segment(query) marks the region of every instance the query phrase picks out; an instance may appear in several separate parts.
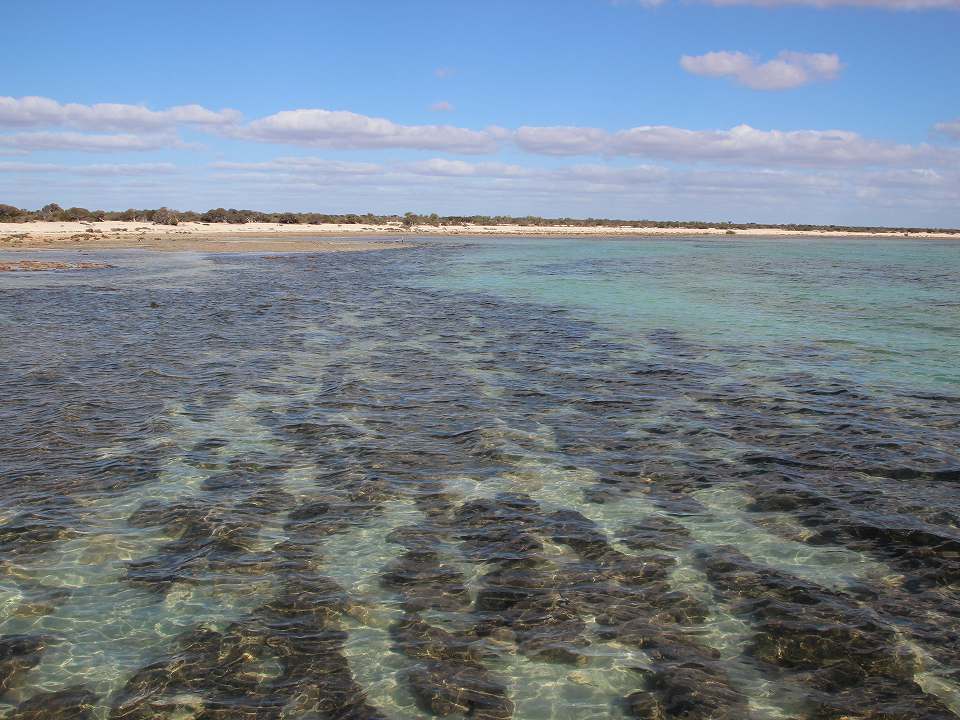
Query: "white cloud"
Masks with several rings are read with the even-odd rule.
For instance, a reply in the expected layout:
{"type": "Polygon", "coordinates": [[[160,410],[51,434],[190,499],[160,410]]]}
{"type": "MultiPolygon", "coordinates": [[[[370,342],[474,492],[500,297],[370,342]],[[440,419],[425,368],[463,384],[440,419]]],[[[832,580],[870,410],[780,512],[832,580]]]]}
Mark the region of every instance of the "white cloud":
{"type": "Polygon", "coordinates": [[[124,131],[153,132],[172,129],[181,125],[192,125],[208,128],[223,127],[235,124],[240,121],[240,114],[233,110],[212,111],[199,105],[176,106],[157,112],[140,105],[105,103],[91,105],[75,104],[62,104],[49,98],[29,96],[20,98],[0,97],[0,127],[29,128],[65,127],[102,132],[124,131]]]}
{"type": "Polygon", "coordinates": [[[634,155],[681,160],[730,162],[757,165],[792,165],[804,167],[836,166],[841,167],[908,163],[930,158],[931,150],[928,146],[901,145],[863,138],[856,133],[838,130],[819,131],[815,130],[784,131],[755,129],[747,125],[740,125],[729,130],[699,131],[666,127],[640,127],[616,133],[611,141],[613,154],[634,155]]]}
{"type": "Polygon", "coordinates": [[[455,75],[457,71],[453,68],[447,67],[439,67],[434,70],[434,74],[436,78],[442,79],[446,79],[451,77],[455,75]]]}
{"type": "Polygon", "coordinates": [[[939,123],[934,126],[936,131],[956,139],[960,139],[960,118],[952,121],[939,123]]]}
{"type": "Polygon", "coordinates": [[[400,125],[386,119],[371,117],[346,111],[332,111],[321,109],[300,109],[280,112],[253,122],[235,132],[236,136],[256,141],[344,149],[371,148],[399,148],[448,151],[470,154],[494,152],[497,147],[496,133],[489,131],[478,131],[446,125],[400,125]]]}
{"type": "Polygon", "coordinates": [[[502,213],[553,216],[714,218],[777,222],[809,222],[948,226],[960,222],[960,177],[954,167],[870,169],[854,168],[819,169],[721,168],[603,162],[546,167],[434,157],[420,162],[350,163],[318,157],[282,157],[262,162],[219,162],[212,165],[213,172],[184,171],[165,164],[97,165],[73,166],[54,164],[0,163],[0,193],[12,204],[34,208],[54,198],[63,205],[129,207],[163,204],[190,210],[224,206],[303,210],[396,212],[408,209],[445,214],[502,213]]]}
{"type": "Polygon", "coordinates": [[[603,154],[609,156],[636,156],[681,162],[716,162],[752,165],[814,167],[840,167],[906,164],[920,162],[954,162],[960,159],[960,153],[924,145],[906,145],[865,138],[853,132],[838,130],[801,130],[797,131],[759,130],[745,124],[726,130],[692,130],[667,126],[643,126],[612,133],[594,128],[560,127],[523,127],[514,134],[515,141],[520,148],[532,153],[550,155],[603,154]]]}
{"type": "Polygon", "coordinates": [[[430,110],[436,112],[451,112],[455,110],[454,105],[447,101],[439,101],[434,103],[430,106],[430,110]]]}
{"type": "Polygon", "coordinates": [[[41,151],[54,150],[96,152],[148,151],[168,147],[183,146],[176,137],[168,135],[149,135],[141,136],[130,134],[89,134],[73,132],[26,132],[22,133],[0,135],[0,147],[18,151],[41,151]]]}
{"type": "MultiPolygon", "coordinates": [[[[71,131],[32,130],[0,134],[0,155],[45,151],[126,152],[188,147],[175,134],[175,125],[186,123],[223,136],[257,142],[340,149],[406,149],[474,155],[493,154],[507,144],[533,154],[553,156],[626,156],[678,162],[804,168],[943,165],[960,161],[960,148],[902,144],[867,138],[845,130],[760,130],[747,125],[717,130],[693,130],[669,126],[639,126],[618,131],[576,126],[521,127],[515,130],[493,127],[478,130],[448,125],[402,125],[390,120],[344,111],[305,109],[283,111],[243,124],[236,124],[233,112],[214,113],[199,106],[183,106],[156,112],[137,106],[109,104],[70,106],[40,98],[0,99],[0,125],[24,127],[53,123],[102,127],[139,126],[144,131],[86,133],[71,131]],[[163,123],[174,124],[164,130],[163,123]]],[[[755,85],[780,86],[797,81],[797,76],[768,69],[777,61],[758,64],[743,53],[709,53],[700,57],[684,57],[685,65],[697,72],[738,76],[755,85]]],[[[835,55],[782,53],[779,60],[800,70],[804,78],[829,75],[840,66],[835,55]]],[[[286,172],[352,172],[347,166],[294,167],[294,160],[287,160],[286,172]]],[[[938,132],[960,138],[960,120],[937,124],[938,132]]]]}
{"type": "Polygon", "coordinates": [[[404,185],[413,182],[426,183],[425,187],[435,187],[438,181],[458,183],[458,187],[503,187],[504,183],[531,191],[595,191],[628,192],[640,188],[648,190],[655,185],[678,193],[695,181],[699,187],[717,190],[729,188],[733,191],[746,189],[762,190],[774,187],[800,187],[821,189],[825,186],[822,174],[759,170],[739,171],[690,171],[651,165],[576,164],[554,168],[534,167],[495,162],[475,162],[437,158],[414,162],[385,165],[370,165],[358,173],[336,161],[309,157],[305,158],[281,158],[261,163],[215,162],[210,167],[236,172],[230,177],[264,181],[282,177],[297,183],[307,179],[321,183],[330,176],[341,175],[340,182],[367,184],[371,183],[404,185]]]}
{"type": "Polygon", "coordinates": [[[337,161],[311,157],[281,157],[270,161],[258,162],[242,162],[220,161],[211,163],[210,167],[219,170],[235,170],[274,171],[295,174],[326,174],[367,175],[376,174],[382,172],[383,166],[372,163],[337,161]]]}
{"type": "Polygon", "coordinates": [[[495,177],[510,178],[526,176],[536,174],[536,170],[520,166],[501,163],[472,163],[464,161],[439,158],[435,158],[402,166],[402,170],[418,175],[446,177],[495,177]]]}
{"type": "Polygon", "coordinates": [[[626,187],[664,181],[670,177],[671,173],[668,169],[658,166],[644,165],[628,167],[620,167],[596,164],[579,164],[555,170],[553,176],[559,181],[605,186],[615,186],[626,187]]]}
{"type": "MultiPolygon", "coordinates": [[[[265,163],[228,163],[220,165],[238,168],[235,174],[217,175],[217,182],[234,183],[248,192],[310,198],[310,192],[339,193],[355,198],[350,202],[368,202],[372,196],[384,200],[404,196],[409,207],[450,212],[508,212],[552,215],[587,214],[609,217],[666,217],[657,208],[688,208],[682,213],[688,217],[708,217],[715,212],[747,220],[831,222],[818,214],[828,207],[838,212],[862,212],[862,222],[881,222],[863,207],[884,208],[896,217],[897,208],[913,208],[940,217],[960,196],[960,184],[955,173],[924,169],[907,169],[876,172],[857,169],[803,170],[684,168],[649,165],[621,165],[614,163],[577,164],[551,168],[433,158],[422,162],[385,165],[368,174],[290,174],[284,169],[290,165],[325,167],[332,162],[317,158],[283,158],[265,163]],[[767,218],[756,216],[758,207],[765,210],[767,218]],[[461,210],[451,210],[451,201],[461,210]],[[801,215],[796,208],[808,208],[801,215]]],[[[919,224],[923,222],[888,220],[893,224],[919,224]]],[[[926,224],[950,224],[932,220],[926,224]]]]}
{"type": "Polygon", "coordinates": [[[908,169],[906,170],[889,170],[881,172],[870,173],[865,176],[867,183],[873,186],[899,189],[910,188],[915,189],[919,187],[934,188],[940,188],[945,187],[949,184],[953,186],[955,194],[960,194],[960,184],[957,180],[956,173],[946,173],[930,169],[908,169]]]}
{"type": "Polygon", "coordinates": [[[608,146],[610,135],[605,131],[593,128],[567,126],[547,127],[534,127],[524,126],[515,131],[513,138],[517,145],[528,152],[549,155],[574,155],[595,154],[604,152],[608,146]]]}
{"type": "Polygon", "coordinates": [[[775,59],[761,63],[755,58],[742,52],[719,51],[697,56],[682,55],[680,62],[683,69],[692,74],[711,77],[729,77],[746,86],[758,90],[780,90],[794,88],[820,81],[833,80],[838,76],[842,66],[836,54],[783,51],[775,59]]]}
{"type": "MultiPolygon", "coordinates": [[[[357,201],[379,197],[380,190],[401,194],[421,191],[425,202],[459,193],[459,203],[490,195],[507,207],[519,206],[521,198],[549,197],[552,192],[576,206],[579,193],[628,198],[638,195],[689,198],[690,207],[699,208],[694,193],[737,204],[737,194],[776,198],[787,208],[791,194],[824,198],[824,203],[837,198],[880,198],[891,207],[920,197],[933,209],[939,199],[945,209],[955,200],[960,148],[953,145],[904,144],[869,138],[844,130],[762,130],[744,124],[727,129],[700,130],[645,125],[619,130],[570,126],[470,129],[448,125],[402,125],[387,119],[319,109],[287,110],[241,125],[224,116],[221,123],[212,123],[206,109],[187,106],[165,110],[163,119],[102,109],[140,107],[106,104],[83,106],[91,111],[67,111],[68,105],[42,103],[0,103],[0,127],[17,128],[0,134],[0,156],[42,151],[125,152],[188,147],[176,136],[176,128],[186,124],[227,137],[287,145],[341,149],[412,149],[438,154],[491,155],[504,147],[553,158],[585,156],[596,162],[562,164],[554,159],[522,164],[437,157],[416,161],[355,162],[314,157],[283,157],[261,162],[214,161],[204,172],[190,172],[192,183],[223,182],[225,187],[261,188],[269,195],[272,182],[290,194],[312,188],[335,194],[340,186],[355,189],[357,201]],[[129,127],[129,132],[86,132],[35,128],[45,123],[89,127],[129,127]]],[[[6,182],[16,191],[16,184],[59,187],[69,182],[108,184],[112,176],[142,175],[122,183],[143,182],[175,171],[172,166],[156,163],[77,166],[13,161],[0,164],[6,182]]],[[[960,140],[960,119],[938,124],[935,130],[960,140]]],[[[727,53],[723,61],[732,61],[734,74],[741,54],[727,53]]],[[[764,67],[748,59],[753,70],[764,67]]]]}
{"type": "Polygon", "coordinates": [[[78,165],[70,165],[47,163],[30,163],[0,162],[0,173],[21,173],[42,174],[46,173],[67,174],[74,174],[92,176],[151,176],[161,174],[169,174],[177,172],[176,166],[170,163],[101,164],[78,165]]]}

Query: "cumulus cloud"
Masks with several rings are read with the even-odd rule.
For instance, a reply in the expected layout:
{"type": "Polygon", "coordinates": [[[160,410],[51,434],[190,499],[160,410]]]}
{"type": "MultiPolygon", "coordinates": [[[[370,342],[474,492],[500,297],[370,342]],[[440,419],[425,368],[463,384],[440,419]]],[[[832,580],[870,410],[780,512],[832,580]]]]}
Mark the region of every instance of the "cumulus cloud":
{"type": "Polygon", "coordinates": [[[515,132],[515,141],[520,148],[532,153],[550,155],[602,154],[610,156],[636,156],[674,161],[713,162],[754,165],[793,165],[801,167],[843,167],[900,164],[915,162],[956,162],[958,154],[924,145],[903,145],[865,138],[853,132],[838,130],[803,130],[795,131],[759,130],[744,124],[727,130],[692,130],[667,126],[643,126],[612,133],[599,129],[568,127],[524,127],[515,132]]]}
{"type": "Polygon", "coordinates": [[[495,177],[510,178],[530,176],[537,173],[536,170],[516,165],[490,162],[482,163],[473,163],[464,161],[439,158],[435,158],[428,160],[405,164],[401,169],[418,175],[448,177],[495,177]]]}
{"type": "Polygon", "coordinates": [[[268,183],[283,183],[305,187],[325,188],[368,185],[377,183],[384,175],[386,168],[382,165],[374,163],[341,161],[314,157],[281,157],[273,160],[261,162],[246,162],[220,161],[209,164],[216,177],[225,181],[239,181],[245,184],[268,183]]]}
{"type": "Polygon", "coordinates": [[[608,148],[610,135],[605,131],[593,128],[565,126],[547,127],[536,127],[524,126],[515,131],[513,138],[517,145],[528,152],[549,155],[575,155],[594,154],[603,152],[608,148]]]}
{"type": "Polygon", "coordinates": [[[474,162],[444,158],[433,158],[421,161],[367,166],[362,169],[343,168],[344,163],[314,157],[294,158],[287,157],[259,163],[219,162],[210,165],[216,169],[237,171],[236,177],[255,179],[292,176],[317,180],[333,174],[356,175],[353,179],[344,177],[344,181],[364,183],[374,177],[382,182],[404,184],[416,181],[434,183],[439,180],[474,184],[470,187],[479,187],[478,182],[492,187],[512,182],[511,187],[544,190],[554,187],[579,188],[585,190],[606,188],[616,191],[625,191],[632,187],[665,181],[674,176],[679,176],[677,171],[654,165],[619,166],[606,164],[577,164],[553,168],[535,167],[499,162],[474,162]]]}
{"type": "Polygon", "coordinates": [[[401,125],[386,119],[367,116],[347,111],[333,111],[321,109],[300,109],[280,112],[252,122],[234,133],[239,137],[256,141],[344,149],[375,148],[395,148],[439,150],[469,154],[493,152],[497,147],[497,133],[493,131],[478,131],[446,125],[401,125]]]}
{"type": "Polygon", "coordinates": [[[130,134],[89,134],[74,132],[25,132],[13,134],[0,135],[0,148],[6,148],[16,151],[38,151],[55,150],[93,152],[149,151],[167,147],[182,146],[177,137],[166,135],[148,135],[142,136],[130,134]]]}
{"type": "Polygon", "coordinates": [[[955,119],[957,120],[939,123],[934,126],[936,131],[956,139],[960,139],[960,118],[955,119]]]}
{"type": "Polygon", "coordinates": [[[938,168],[728,168],[628,163],[616,161],[544,166],[432,158],[420,162],[352,163],[318,157],[281,157],[261,162],[220,161],[209,166],[214,172],[183,171],[167,164],[70,165],[14,162],[0,163],[0,189],[11,204],[34,206],[48,201],[52,193],[64,204],[120,207],[159,204],[198,209],[214,206],[270,206],[315,209],[318,192],[329,210],[366,209],[391,212],[403,207],[454,214],[493,213],[619,217],[727,217],[756,221],[847,222],[944,226],[957,223],[955,208],[960,206],[960,176],[952,165],[938,168]]]}
{"type": "Polygon", "coordinates": [[[513,131],[495,127],[480,131],[446,125],[404,126],[382,118],[373,118],[353,113],[322,110],[296,110],[279,113],[234,130],[230,134],[262,142],[343,149],[402,148],[476,154],[491,154],[508,142],[531,154],[554,156],[598,155],[607,157],[628,156],[680,162],[707,162],[757,166],[838,167],[857,167],[954,162],[960,160],[960,151],[926,145],[909,145],[868,138],[846,130],[763,130],[744,125],[718,130],[693,130],[668,126],[641,126],[618,131],[573,126],[521,127],[513,131]]]}
{"type": "MultiPolygon", "coordinates": [[[[516,202],[517,212],[545,214],[543,202],[556,208],[553,214],[567,214],[592,202],[605,203],[605,211],[589,211],[590,215],[634,217],[657,212],[638,209],[676,203],[685,208],[715,208],[727,214],[756,220],[756,207],[790,209],[805,201],[818,210],[831,205],[848,210],[862,207],[863,201],[887,206],[908,205],[938,212],[960,194],[960,184],[952,171],[910,169],[883,171],[848,169],[827,170],[687,168],[671,166],[607,163],[575,164],[559,167],[534,167],[492,162],[474,162],[438,158],[412,163],[386,164],[367,174],[339,175],[335,173],[291,174],[285,171],[291,165],[322,168],[336,166],[320,158],[282,158],[264,163],[224,163],[217,166],[237,169],[233,174],[216,176],[218,182],[238,183],[250,192],[303,194],[321,190],[326,193],[354,193],[357,198],[368,198],[374,190],[380,198],[403,195],[414,201],[429,197],[437,210],[443,209],[441,198],[470,198],[470,203],[489,201],[501,210],[516,202]]],[[[464,206],[464,212],[476,212],[476,206],[464,206]]]]}
{"type": "Polygon", "coordinates": [[[91,105],[75,104],[62,104],[49,98],[30,96],[22,98],[0,97],[0,127],[17,128],[35,128],[64,127],[103,132],[123,131],[144,132],[154,132],[171,129],[182,124],[210,128],[223,127],[235,124],[240,121],[240,113],[233,110],[212,111],[199,105],[184,105],[157,111],[138,105],[103,103],[91,105]]]}
{"type": "Polygon", "coordinates": [[[451,112],[455,110],[454,105],[447,101],[439,101],[434,103],[430,106],[430,110],[436,112],[451,112]]]}
{"type": "Polygon", "coordinates": [[[605,186],[616,186],[627,187],[664,181],[670,177],[671,173],[667,168],[649,165],[623,167],[595,164],[581,164],[558,169],[553,174],[556,179],[566,182],[605,186]]]}
{"type": "Polygon", "coordinates": [[[0,173],[20,173],[43,174],[49,173],[64,174],[72,174],[90,176],[152,176],[160,174],[171,174],[177,172],[176,166],[171,163],[100,164],[80,165],[71,165],[48,163],[30,163],[0,162],[0,173]]]}
{"type": "Polygon", "coordinates": [[[897,189],[916,189],[920,187],[931,188],[943,188],[951,185],[955,194],[960,196],[960,180],[955,173],[943,172],[927,168],[918,169],[890,170],[866,174],[864,179],[870,186],[897,189]]]}
{"type": "Polygon", "coordinates": [[[640,127],[616,133],[611,142],[614,154],[637,155],[673,159],[722,161],[763,165],[791,165],[811,167],[833,166],[846,167],[907,163],[931,158],[930,147],[894,144],[865,138],[854,132],[837,130],[820,131],[814,130],[784,131],[755,129],[745,124],[727,130],[699,131],[667,127],[640,127]]]}
{"type": "Polygon", "coordinates": [[[303,174],[328,173],[351,175],[367,175],[376,174],[382,171],[383,166],[373,163],[338,161],[312,157],[281,157],[273,160],[260,162],[243,162],[221,161],[211,163],[210,167],[219,170],[234,170],[275,171],[294,174],[303,174]]]}
{"type": "MultiPolygon", "coordinates": [[[[697,130],[661,125],[645,125],[619,130],[571,126],[470,129],[451,125],[402,125],[387,119],[349,112],[312,109],[282,111],[247,123],[235,123],[229,113],[215,122],[203,107],[185,106],[162,111],[165,123],[188,124],[226,137],[274,144],[359,150],[402,149],[470,155],[490,155],[507,146],[536,155],[561,157],[592,156],[607,160],[620,157],[681,164],[777,169],[879,169],[948,168],[960,164],[960,147],[904,144],[869,138],[844,130],[762,130],[744,124],[728,129],[697,130]]],[[[165,128],[148,115],[146,120],[102,108],[136,108],[149,114],[143,107],[106,104],[83,106],[83,111],[68,110],[69,104],[16,102],[0,102],[0,127],[29,129],[0,134],[0,156],[20,155],[36,151],[127,152],[190,147],[177,138],[175,126],[165,128]],[[33,129],[36,124],[93,125],[100,127],[138,126],[147,130],[115,133],[33,129]]],[[[432,177],[486,178],[499,183],[532,177],[533,169],[496,162],[468,163],[462,160],[436,158],[403,166],[289,157],[266,162],[214,163],[212,169],[220,173],[320,178],[403,175],[409,179],[432,177]]],[[[584,181],[597,188],[608,182],[621,182],[604,164],[575,166],[552,174],[536,171],[553,182],[584,181]]],[[[740,53],[711,53],[691,60],[711,62],[714,74],[733,74],[743,67],[740,53]]],[[[936,131],[960,139],[960,119],[936,125],[936,131]]],[[[633,168],[630,182],[657,176],[650,168],[633,168]]],[[[766,67],[746,58],[751,72],[766,67]]],[[[828,72],[832,64],[825,62],[820,71],[828,72]]],[[[808,73],[816,64],[811,61],[805,65],[808,73]]]]}
{"type": "Polygon", "coordinates": [[[741,52],[719,51],[697,56],[683,55],[680,61],[681,67],[689,73],[710,77],[729,77],[748,87],[758,90],[781,90],[799,87],[814,82],[832,80],[838,76],[842,66],[836,54],[783,51],[774,59],[761,63],[756,58],[741,52]]]}

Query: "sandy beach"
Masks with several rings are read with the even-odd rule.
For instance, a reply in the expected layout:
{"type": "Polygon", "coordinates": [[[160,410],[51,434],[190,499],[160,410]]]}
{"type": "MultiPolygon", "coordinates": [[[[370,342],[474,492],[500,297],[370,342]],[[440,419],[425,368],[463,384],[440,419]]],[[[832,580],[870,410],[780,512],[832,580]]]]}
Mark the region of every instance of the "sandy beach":
{"type": "Polygon", "coordinates": [[[345,230],[336,232],[329,226],[294,226],[268,223],[246,224],[223,224],[185,223],[175,226],[148,223],[115,221],[111,222],[52,222],[0,223],[0,250],[73,249],[141,249],[155,251],[195,251],[233,253],[238,252],[338,252],[382,249],[400,244],[392,240],[373,240],[374,231],[362,236],[345,230]]]}
{"type": "Polygon", "coordinates": [[[475,225],[419,225],[404,227],[397,223],[379,225],[361,224],[198,223],[188,222],[177,225],[116,221],[94,222],[38,222],[0,223],[0,248],[9,250],[64,249],[107,249],[138,248],[163,251],[241,252],[290,251],[360,251],[393,247],[422,236],[631,237],[686,236],[847,237],[869,237],[945,239],[958,239],[956,234],[924,232],[852,233],[848,231],[797,231],[778,228],[756,228],[729,230],[724,228],[571,226],[475,225]]]}

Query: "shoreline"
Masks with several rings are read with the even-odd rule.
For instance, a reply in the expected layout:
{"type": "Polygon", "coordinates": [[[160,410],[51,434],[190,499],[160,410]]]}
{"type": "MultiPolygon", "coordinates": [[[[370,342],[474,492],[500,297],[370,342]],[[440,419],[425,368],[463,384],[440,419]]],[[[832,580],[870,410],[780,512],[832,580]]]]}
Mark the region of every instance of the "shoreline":
{"type": "Polygon", "coordinates": [[[452,226],[419,225],[405,228],[399,225],[335,224],[300,225],[269,223],[252,223],[240,224],[191,222],[174,225],[118,221],[90,222],[81,221],[63,222],[34,221],[23,223],[0,223],[0,250],[139,249],[158,251],[245,252],[317,252],[362,251],[412,246],[417,237],[589,238],[595,237],[638,238],[671,237],[716,237],[831,238],[960,240],[960,234],[921,232],[863,232],[820,230],[791,230],[759,227],[746,229],[579,226],[462,225],[452,226]]]}

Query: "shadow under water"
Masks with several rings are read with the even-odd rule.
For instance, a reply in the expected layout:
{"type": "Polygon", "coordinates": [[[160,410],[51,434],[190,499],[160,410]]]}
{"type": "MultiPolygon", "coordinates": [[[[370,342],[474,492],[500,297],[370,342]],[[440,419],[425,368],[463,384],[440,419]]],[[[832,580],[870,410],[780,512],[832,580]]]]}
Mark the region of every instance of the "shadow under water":
{"type": "Polygon", "coordinates": [[[124,720],[270,718],[295,720],[449,717],[532,720],[600,718],[949,720],[960,710],[960,397],[930,392],[887,393],[829,376],[832,348],[817,349],[820,373],[789,367],[749,380],[719,363],[716,349],[672,329],[630,334],[554,305],[459,289],[411,285],[409,278],[440,273],[468,248],[434,247],[392,252],[197,259],[189,282],[163,271],[164,259],[111,258],[114,270],[6,285],[0,300],[0,718],[124,720]]]}

